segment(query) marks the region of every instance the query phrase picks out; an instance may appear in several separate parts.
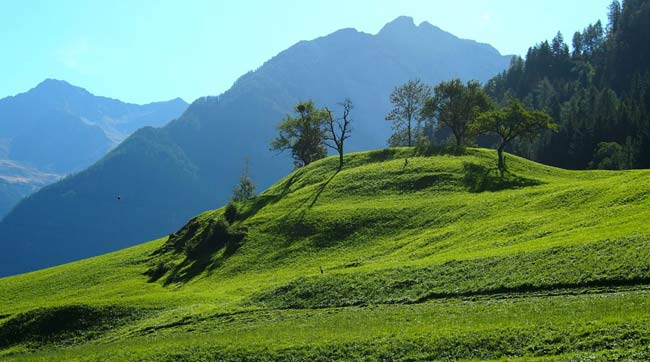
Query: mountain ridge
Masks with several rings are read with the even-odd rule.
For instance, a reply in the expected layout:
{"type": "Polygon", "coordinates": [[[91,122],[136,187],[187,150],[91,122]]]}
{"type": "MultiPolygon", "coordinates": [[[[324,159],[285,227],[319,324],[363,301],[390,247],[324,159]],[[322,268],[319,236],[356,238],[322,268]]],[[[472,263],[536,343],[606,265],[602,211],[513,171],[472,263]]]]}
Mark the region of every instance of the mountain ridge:
{"type": "Polygon", "coordinates": [[[0,168],[0,176],[3,180],[3,186],[0,192],[0,220],[21,199],[42,187],[66,175],[79,171],[97,160],[137,128],[148,125],[161,125],[179,115],[188,105],[180,98],[172,100],[141,105],[126,103],[107,97],[97,96],[85,89],[71,84],[65,81],[48,78],[27,91],[0,99],[0,162],[19,166],[11,168],[0,168]],[[21,169],[29,171],[31,179],[20,176],[21,169]],[[48,175],[45,179],[33,177],[37,174],[48,175]]]}

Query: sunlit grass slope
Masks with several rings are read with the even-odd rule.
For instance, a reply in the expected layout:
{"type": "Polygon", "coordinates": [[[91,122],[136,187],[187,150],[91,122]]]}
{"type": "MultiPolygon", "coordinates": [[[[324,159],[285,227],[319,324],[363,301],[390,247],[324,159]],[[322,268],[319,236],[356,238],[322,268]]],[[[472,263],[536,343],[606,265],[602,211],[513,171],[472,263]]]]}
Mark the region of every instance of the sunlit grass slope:
{"type": "Polygon", "coordinates": [[[240,205],[233,221],[224,222],[224,208],[201,214],[172,236],[110,254],[24,275],[0,279],[0,361],[104,360],[189,361],[228,360],[345,361],[514,360],[528,361],[639,360],[650,358],[650,223],[650,171],[567,171],[542,165],[509,155],[507,161],[509,172],[502,180],[495,171],[496,158],[492,150],[469,149],[461,154],[433,152],[424,156],[406,148],[350,154],[343,170],[337,170],[337,159],[328,158],[296,171],[254,199],[240,205]]]}

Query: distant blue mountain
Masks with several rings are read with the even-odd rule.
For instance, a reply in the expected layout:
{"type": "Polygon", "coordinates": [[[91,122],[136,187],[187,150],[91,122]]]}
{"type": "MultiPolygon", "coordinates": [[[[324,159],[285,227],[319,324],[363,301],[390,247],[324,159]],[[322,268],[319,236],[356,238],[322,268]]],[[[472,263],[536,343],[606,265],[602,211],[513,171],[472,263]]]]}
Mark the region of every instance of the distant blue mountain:
{"type": "Polygon", "coordinates": [[[299,100],[313,99],[318,105],[336,108],[337,103],[348,97],[354,102],[354,130],[347,151],[384,147],[390,134],[390,124],[383,119],[390,108],[389,95],[394,87],[416,77],[431,84],[452,78],[486,81],[506,68],[511,60],[489,45],[458,38],[426,22],[416,26],[411,18],[401,17],[386,25],[376,36],[347,28],[311,41],[302,41],[277,55],[255,71],[245,74],[226,92],[219,96],[200,98],[190,105],[183,115],[162,128],[145,128],[136,132],[90,168],[47,187],[21,202],[0,224],[0,275],[18,273],[106,252],[165,235],[177,229],[191,217],[204,210],[221,206],[228,198],[246,159],[250,159],[251,173],[261,190],[291,170],[291,163],[286,155],[278,155],[269,151],[269,143],[276,133],[275,126],[299,100]]]}
{"type": "Polygon", "coordinates": [[[59,174],[46,173],[17,162],[8,160],[0,160],[0,218],[4,215],[25,196],[37,191],[41,187],[56,181],[61,178],[59,174]]]}
{"type": "Polygon", "coordinates": [[[27,92],[11,97],[0,99],[0,139],[3,145],[0,157],[24,163],[41,170],[63,174],[80,170],[88,166],[106,154],[109,150],[139,128],[146,126],[160,126],[177,117],[187,108],[187,104],[179,98],[170,101],[140,105],[125,103],[115,99],[96,96],[81,88],[60,80],[47,79],[27,92]]]}
{"type": "Polygon", "coordinates": [[[108,98],[95,96],[82,88],[71,85],[65,81],[48,79],[27,92],[0,99],[0,219],[21,199],[41,187],[55,181],[64,175],[79,171],[95,162],[137,129],[146,126],[161,126],[180,115],[188,106],[182,99],[143,105],[131,104],[108,98]]]}

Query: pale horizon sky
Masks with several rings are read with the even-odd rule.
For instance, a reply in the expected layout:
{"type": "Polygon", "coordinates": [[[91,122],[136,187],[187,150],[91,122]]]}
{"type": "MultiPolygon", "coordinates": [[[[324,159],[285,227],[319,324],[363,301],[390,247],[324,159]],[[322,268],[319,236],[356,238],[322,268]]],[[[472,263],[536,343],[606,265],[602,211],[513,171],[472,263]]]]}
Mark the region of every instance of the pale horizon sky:
{"type": "Polygon", "coordinates": [[[276,1],[158,0],[107,1],[91,0],[6,0],[0,2],[0,42],[4,45],[1,59],[0,98],[25,92],[47,78],[62,79],[96,94],[134,103],[147,103],[180,97],[190,103],[198,97],[219,94],[227,90],[239,76],[260,66],[267,60],[301,40],[309,40],[326,35],[342,28],[353,28],[374,35],[388,22],[402,15],[413,17],[416,24],[426,21],[460,37],[490,44],[503,54],[524,55],[530,46],[553,37],[560,30],[569,44],[573,33],[600,19],[606,24],[607,7],[611,0],[536,1],[494,0],[457,0],[453,2],[439,0],[363,1],[340,0],[318,1],[280,0],[276,1]]]}

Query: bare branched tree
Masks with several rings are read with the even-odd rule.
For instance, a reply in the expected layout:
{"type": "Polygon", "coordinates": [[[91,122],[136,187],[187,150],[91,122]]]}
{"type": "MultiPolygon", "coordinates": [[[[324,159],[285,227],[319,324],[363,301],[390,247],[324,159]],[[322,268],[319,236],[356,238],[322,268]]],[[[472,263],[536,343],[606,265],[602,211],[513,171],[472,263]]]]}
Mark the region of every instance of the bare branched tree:
{"type": "Polygon", "coordinates": [[[327,114],[324,125],[325,129],[324,135],[325,145],[337,151],[339,155],[339,169],[342,169],[343,165],[344,145],[345,140],[350,137],[352,119],[351,119],[350,114],[353,108],[353,104],[351,100],[346,98],[343,102],[338,104],[343,108],[343,114],[341,118],[336,118],[331,110],[327,108],[324,109],[327,114]]]}

